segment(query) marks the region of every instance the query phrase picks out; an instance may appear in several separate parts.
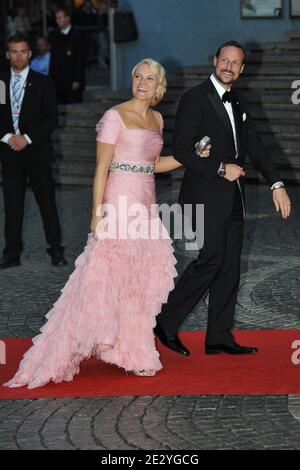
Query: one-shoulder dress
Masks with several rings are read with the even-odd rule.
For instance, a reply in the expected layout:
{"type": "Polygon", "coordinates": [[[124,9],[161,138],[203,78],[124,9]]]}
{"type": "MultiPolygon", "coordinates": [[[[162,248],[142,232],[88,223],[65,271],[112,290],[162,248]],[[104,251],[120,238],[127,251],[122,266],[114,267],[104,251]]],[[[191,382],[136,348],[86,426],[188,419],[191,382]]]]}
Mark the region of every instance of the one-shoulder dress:
{"type": "Polygon", "coordinates": [[[47,320],[37,336],[32,339],[33,344],[25,354],[14,377],[3,386],[12,387],[26,386],[30,389],[42,386],[49,382],[71,381],[80,370],[80,362],[93,356],[100,360],[116,365],[128,371],[152,369],[157,371],[163,368],[156,347],[153,329],[156,324],[156,316],[167,299],[170,290],[174,289],[174,278],[177,274],[175,267],[176,261],[173,252],[172,243],[157,211],[154,172],[154,162],[163,147],[162,127],[158,130],[126,127],[117,109],[112,108],[103,115],[96,128],[98,141],[115,145],[106,185],[103,203],[105,221],[115,222],[116,232],[96,239],[89,232],[84,250],[75,261],[75,268],[62,290],[60,296],[46,316],[47,320]]]}

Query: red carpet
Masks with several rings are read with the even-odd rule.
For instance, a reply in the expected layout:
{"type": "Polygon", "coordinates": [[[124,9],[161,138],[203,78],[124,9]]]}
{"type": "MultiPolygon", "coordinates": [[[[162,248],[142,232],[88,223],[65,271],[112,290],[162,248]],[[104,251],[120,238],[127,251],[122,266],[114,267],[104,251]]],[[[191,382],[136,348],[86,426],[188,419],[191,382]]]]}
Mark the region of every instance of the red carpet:
{"type": "MultiPolygon", "coordinates": [[[[0,386],[0,399],[36,398],[77,397],[152,395],[227,394],[300,394],[300,365],[293,365],[291,358],[295,350],[291,348],[293,342],[300,339],[300,330],[245,331],[235,332],[236,340],[242,344],[258,346],[259,352],[256,356],[231,356],[223,354],[212,356],[204,356],[204,333],[184,333],[180,335],[183,341],[191,351],[191,356],[187,358],[160,347],[162,361],[164,368],[155,378],[143,378],[132,376],[126,376],[122,369],[92,359],[82,362],[80,374],[76,376],[72,382],[65,382],[58,384],[51,383],[43,387],[31,390],[25,387],[13,389],[0,386]]],[[[6,339],[5,341],[7,349],[7,365],[0,365],[0,384],[4,383],[13,376],[23,354],[31,344],[31,339],[6,339]]]]}

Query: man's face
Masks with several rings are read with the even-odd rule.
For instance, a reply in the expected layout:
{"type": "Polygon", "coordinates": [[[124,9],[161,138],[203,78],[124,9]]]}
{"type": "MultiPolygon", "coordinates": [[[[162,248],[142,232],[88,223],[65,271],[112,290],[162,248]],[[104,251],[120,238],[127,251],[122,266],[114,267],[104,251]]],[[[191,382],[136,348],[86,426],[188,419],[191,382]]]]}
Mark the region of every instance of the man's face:
{"type": "Polygon", "coordinates": [[[29,64],[30,59],[32,55],[32,53],[27,43],[25,42],[21,42],[19,43],[10,43],[7,53],[7,57],[10,62],[11,66],[16,72],[20,72],[26,68],[29,64]]]}
{"type": "Polygon", "coordinates": [[[39,38],[37,42],[37,46],[38,54],[43,56],[44,55],[48,52],[49,48],[49,46],[48,41],[44,38],[39,38]]]}
{"type": "Polygon", "coordinates": [[[57,25],[60,29],[64,29],[68,27],[70,24],[70,17],[65,15],[66,14],[62,11],[58,11],[56,14],[56,21],[57,25]]]}
{"type": "Polygon", "coordinates": [[[244,56],[243,51],[239,48],[232,46],[226,46],[221,49],[219,57],[214,56],[215,75],[218,80],[224,85],[230,85],[238,79],[244,68],[243,59],[244,61],[244,56]]]}

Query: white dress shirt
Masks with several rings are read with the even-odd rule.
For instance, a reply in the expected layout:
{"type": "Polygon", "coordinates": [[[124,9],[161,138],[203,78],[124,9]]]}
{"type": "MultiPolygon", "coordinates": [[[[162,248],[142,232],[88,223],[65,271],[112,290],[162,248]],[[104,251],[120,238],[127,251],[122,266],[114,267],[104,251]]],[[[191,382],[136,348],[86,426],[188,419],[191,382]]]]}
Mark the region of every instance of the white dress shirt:
{"type": "MultiPolygon", "coordinates": [[[[21,83],[22,89],[19,102],[20,108],[21,109],[24,97],[26,84],[28,75],[30,68],[28,65],[21,73],[17,74],[11,69],[10,90],[11,110],[13,114],[12,102],[13,104],[13,83],[15,79],[15,76],[18,75],[21,77],[21,83]]],[[[13,134],[12,133],[8,133],[0,140],[3,142],[7,144],[8,144],[9,139],[11,138],[13,134]]],[[[29,144],[33,143],[32,142],[28,135],[24,133],[24,136],[29,144]]],[[[15,135],[21,135],[19,128],[15,135]]]]}
{"type": "MultiPolygon", "coordinates": [[[[239,157],[238,156],[238,153],[237,148],[238,150],[237,143],[236,130],[234,116],[232,106],[233,105],[229,102],[222,103],[223,104],[227,112],[230,119],[231,124],[233,132],[234,141],[236,152],[235,158],[239,157]]],[[[230,90],[231,89],[226,90],[219,82],[215,77],[213,73],[210,77],[210,81],[211,80],[219,95],[222,101],[222,98],[225,92],[230,90]]]]}
{"type": "Polygon", "coordinates": [[[61,33],[65,35],[69,34],[70,31],[72,27],[72,25],[67,26],[69,27],[60,30],[61,33]]]}

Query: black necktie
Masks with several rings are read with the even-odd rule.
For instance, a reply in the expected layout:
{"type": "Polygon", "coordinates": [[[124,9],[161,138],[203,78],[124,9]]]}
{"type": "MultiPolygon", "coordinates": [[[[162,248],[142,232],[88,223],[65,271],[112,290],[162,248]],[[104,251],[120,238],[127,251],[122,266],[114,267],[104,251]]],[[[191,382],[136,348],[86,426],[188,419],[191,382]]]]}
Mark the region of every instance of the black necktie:
{"type": "Polygon", "coordinates": [[[231,103],[236,103],[237,99],[237,98],[236,94],[232,91],[225,91],[225,92],[222,97],[223,104],[224,103],[228,102],[231,103]]]}

